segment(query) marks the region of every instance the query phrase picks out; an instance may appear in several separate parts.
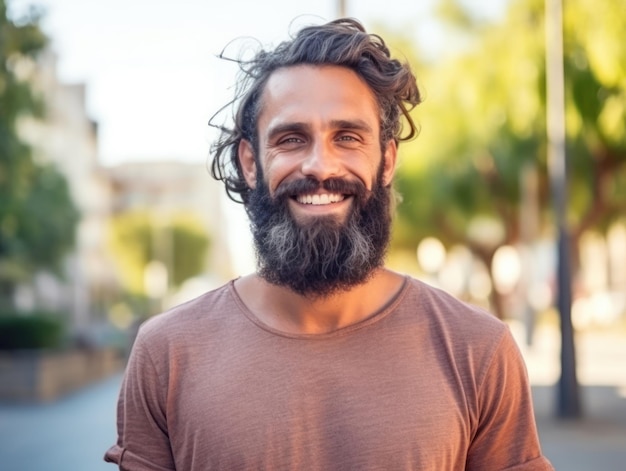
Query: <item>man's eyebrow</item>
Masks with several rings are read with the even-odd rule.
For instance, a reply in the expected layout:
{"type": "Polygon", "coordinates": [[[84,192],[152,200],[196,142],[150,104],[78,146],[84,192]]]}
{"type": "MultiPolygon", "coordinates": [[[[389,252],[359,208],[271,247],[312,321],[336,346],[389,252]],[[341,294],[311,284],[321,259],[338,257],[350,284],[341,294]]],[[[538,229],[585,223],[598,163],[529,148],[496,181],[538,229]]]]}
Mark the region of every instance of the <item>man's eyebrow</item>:
{"type": "Polygon", "coordinates": [[[374,131],[370,125],[366,121],[361,119],[347,120],[335,120],[331,121],[331,127],[335,129],[344,129],[349,130],[360,131],[368,133],[373,133],[374,131]]]}
{"type": "MultiPolygon", "coordinates": [[[[359,119],[341,119],[337,120],[331,120],[330,125],[331,129],[360,131],[368,133],[373,133],[374,131],[370,125],[365,120],[359,119]]],[[[305,132],[309,131],[311,127],[309,124],[302,122],[288,122],[286,123],[280,123],[273,126],[268,130],[268,137],[270,140],[281,134],[292,132],[305,132]]]]}
{"type": "Polygon", "coordinates": [[[269,128],[267,133],[269,141],[271,140],[279,135],[286,133],[295,132],[305,132],[311,127],[305,123],[301,122],[288,122],[286,123],[280,123],[276,125],[269,128]]]}

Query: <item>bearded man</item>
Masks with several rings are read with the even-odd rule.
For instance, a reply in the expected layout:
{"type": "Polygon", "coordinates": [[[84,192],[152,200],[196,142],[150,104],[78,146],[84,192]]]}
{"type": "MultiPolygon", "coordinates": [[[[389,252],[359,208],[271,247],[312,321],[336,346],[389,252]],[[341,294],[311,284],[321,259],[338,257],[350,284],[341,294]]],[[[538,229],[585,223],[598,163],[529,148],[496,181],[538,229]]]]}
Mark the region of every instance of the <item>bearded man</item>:
{"type": "Polygon", "coordinates": [[[242,64],[243,77],[232,127],[224,127],[214,150],[213,175],[224,182],[229,196],[243,203],[251,221],[259,269],[146,322],[140,329],[128,365],[118,405],[118,441],[104,457],[128,471],[179,470],[183,471],[285,469],[328,470],[552,470],[540,451],[525,366],[508,328],[496,318],[412,278],[384,267],[393,210],[392,185],[399,143],[417,134],[408,111],[421,101],[415,78],[409,67],[393,58],[381,37],[367,33],[359,22],[347,18],[302,29],[294,38],[242,64]]]}

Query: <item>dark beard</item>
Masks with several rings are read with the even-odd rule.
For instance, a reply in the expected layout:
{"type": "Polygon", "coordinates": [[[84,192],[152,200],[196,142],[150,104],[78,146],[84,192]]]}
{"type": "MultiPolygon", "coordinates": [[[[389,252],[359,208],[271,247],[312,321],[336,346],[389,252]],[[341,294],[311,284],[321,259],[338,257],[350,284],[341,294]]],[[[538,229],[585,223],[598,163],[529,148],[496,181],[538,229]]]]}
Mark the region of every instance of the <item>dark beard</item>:
{"type": "Polygon", "coordinates": [[[391,222],[391,189],[382,185],[382,167],[372,191],[368,191],[361,182],[351,182],[340,179],[330,179],[321,183],[314,179],[304,179],[279,186],[274,199],[270,196],[268,187],[260,176],[257,180],[256,189],[251,192],[246,209],[249,216],[256,250],[259,275],[270,283],[287,287],[299,294],[312,298],[327,297],[335,293],[347,290],[368,280],[376,268],[382,267],[389,242],[391,222]],[[344,223],[330,216],[317,217],[299,225],[294,219],[288,207],[288,199],[295,194],[308,193],[321,186],[328,191],[353,195],[352,207],[344,223]]]}

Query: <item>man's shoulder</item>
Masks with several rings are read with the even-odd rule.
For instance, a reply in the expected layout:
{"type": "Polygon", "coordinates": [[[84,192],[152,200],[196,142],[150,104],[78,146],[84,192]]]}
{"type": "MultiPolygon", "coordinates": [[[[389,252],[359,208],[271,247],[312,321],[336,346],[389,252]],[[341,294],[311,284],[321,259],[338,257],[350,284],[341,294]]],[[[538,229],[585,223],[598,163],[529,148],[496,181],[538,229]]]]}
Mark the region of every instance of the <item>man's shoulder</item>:
{"type": "Polygon", "coordinates": [[[405,306],[405,314],[420,320],[421,332],[425,332],[434,350],[440,352],[444,358],[454,358],[455,364],[463,371],[473,371],[480,377],[497,356],[499,363],[510,361],[518,362],[519,354],[516,344],[509,326],[486,309],[461,300],[442,290],[414,279],[405,306]]]}
{"type": "Polygon", "coordinates": [[[177,332],[197,331],[202,324],[212,322],[227,314],[231,311],[236,303],[231,293],[232,281],[210,290],[194,298],[175,306],[164,312],[151,317],[142,323],[139,330],[141,335],[145,337],[160,336],[164,333],[171,335],[177,332]]]}
{"type": "Polygon", "coordinates": [[[415,278],[409,277],[410,284],[404,304],[405,308],[414,310],[417,315],[422,316],[430,323],[434,324],[467,334],[473,332],[484,335],[495,335],[508,330],[507,325],[483,307],[471,303],[454,296],[446,291],[415,278]]]}

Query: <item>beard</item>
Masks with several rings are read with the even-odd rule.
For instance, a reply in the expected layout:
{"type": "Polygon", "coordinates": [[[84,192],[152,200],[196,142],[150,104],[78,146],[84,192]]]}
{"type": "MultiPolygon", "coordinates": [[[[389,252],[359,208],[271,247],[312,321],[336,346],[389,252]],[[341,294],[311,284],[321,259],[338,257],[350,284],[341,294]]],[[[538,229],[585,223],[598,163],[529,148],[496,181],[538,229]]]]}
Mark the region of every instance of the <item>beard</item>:
{"type": "Polygon", "coordinates": [[[270,195],[268,187],[261,175],[258,176],[256,188],[250,193],[246,208],[251,224],[257,258],[258,272],[261,277],[272,284],[287,287],[299,294],[311,298],[322,298],[351,288],[368,280],[376,269],[383,265],[390,237],[391,217],[391,188],[383,185],[382,164],[373,188],[370,192],[360,181],[353,182],[342,179],[329,179],[322,182],[309,178],[291,182],[279,186],[274,197],[270,195]],[[330,192],[351,195],[352,205],[344,222],[332,216],[313,217],[300,223],[295,220],[289,208],[289,199],[297,195],[311,192],[321,187],[330,192]]]}

